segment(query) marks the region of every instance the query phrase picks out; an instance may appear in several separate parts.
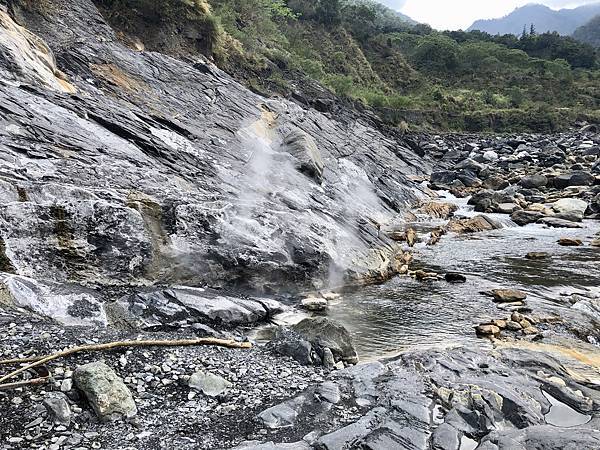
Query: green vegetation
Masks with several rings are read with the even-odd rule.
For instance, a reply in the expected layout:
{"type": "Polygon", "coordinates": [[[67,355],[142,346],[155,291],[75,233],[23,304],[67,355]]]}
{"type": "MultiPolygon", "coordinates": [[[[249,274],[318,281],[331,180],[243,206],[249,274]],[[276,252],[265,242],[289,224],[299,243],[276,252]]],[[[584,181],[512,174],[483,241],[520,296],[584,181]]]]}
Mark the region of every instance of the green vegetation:
{"type": "Polygon", "coordinates": [[[218,64],[255,90],[265,94],[291,95],[300,92],[310,99],[316,91],[310,91],[316,80],[339,96],[371,107],[387,122],[394,126],[407,121],[414,130],[417,126],[473,130],[554,130],[577,119],[600,120],[600,69],[598,52],[591,46],[571,38],[552,33],[536,34],[534,28],[518,37],[512,35],[494,36],[481,32],[436,32],[426,25],[412,23],[381,4],[368,0],[95,0],[113,6],[128,4],[146,5],[145,10],[160,21],[176,16],[192,22],[206,34],[204,51],[215,58],[218,64]]]}

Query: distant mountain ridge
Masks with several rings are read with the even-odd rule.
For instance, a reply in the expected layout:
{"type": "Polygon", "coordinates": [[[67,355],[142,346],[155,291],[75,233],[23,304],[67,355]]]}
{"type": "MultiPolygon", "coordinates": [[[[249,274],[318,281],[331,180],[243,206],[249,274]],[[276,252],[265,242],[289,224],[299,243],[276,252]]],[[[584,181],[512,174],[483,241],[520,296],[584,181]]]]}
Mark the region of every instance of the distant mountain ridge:
{"type": "Polygon", "coordinates": [[[578,40],[589,44],[597,48],[600,48],[600,15],[596,15],[591,21],[580,27],[573,33],[573,37],[578,40]]]}
{"type": "Polygon", "coordinates": [[[576,29],[586,24],[595,16],[600,14],[600,2],[571,9],[562,9],[557,11],[543,5],[537,4],[531,4],[518,8],[507,16],[498,19],[480,20],[476,21],[467,31],[476,30],[483,31],[493,35],[500,34],[509,34],[520,35],[525,27],[528,31],[532,23],[538,33],[557,31],[561,35],[570,35],[574,33],[576,29]]]}

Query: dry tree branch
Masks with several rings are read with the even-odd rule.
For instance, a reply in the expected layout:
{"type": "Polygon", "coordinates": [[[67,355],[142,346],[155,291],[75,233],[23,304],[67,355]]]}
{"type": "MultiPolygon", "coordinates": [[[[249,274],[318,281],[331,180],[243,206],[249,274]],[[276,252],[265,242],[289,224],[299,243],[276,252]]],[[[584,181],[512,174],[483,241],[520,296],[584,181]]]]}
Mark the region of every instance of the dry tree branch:
{"type": "Polygon", "coordinates": [[[44,364],[51,361],[78,353],[84,352],[105,351],[125,347],[150,347],[154,346],[163,347],[194,346],[217,346],[231,348],[248,349],[252,347],[252,344],[248,342],[239,342],[232,340],[224,340],[212,338],[199,338],[201,339],[179,340],[150,340],[128,341],[120,341],[101,344],[94,344],[75,347],[54,353],[45,357],[41,357],[31,363],[0,378],[0,385],[6,381],[26,371],[44,364]]]}
{"type": "Polygon", "coordinates": [[[44,358],[45,357],[34,356],[33,357],[19,358],[0,360],[0,365],[11,365],[38,361],[44,358]]]}
{"type": "Polygon", "coordinates": [[[51,377],[45,377],[43,378],[39,378],[23,381],[12,383],[0,384],[0,390],[6,390],[15,389],[26,386],[35,385],[45,384],[51,377]]]}

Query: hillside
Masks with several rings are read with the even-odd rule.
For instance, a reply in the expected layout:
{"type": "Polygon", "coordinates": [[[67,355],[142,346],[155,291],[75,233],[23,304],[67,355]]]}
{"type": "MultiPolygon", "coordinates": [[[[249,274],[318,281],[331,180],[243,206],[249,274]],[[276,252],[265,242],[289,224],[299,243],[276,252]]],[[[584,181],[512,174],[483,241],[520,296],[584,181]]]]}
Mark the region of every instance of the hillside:
{"type": "Polygon", "coordinates": [[[600,48],[600,14],[593,18],[590,22],[580,27],[573,33],[573,37],[578,40],[589,44],[597,48],[600,48]]]}
{"type": "Polygon", "coordinates": [[[242,3],[231,0],[187,1],[171,0],[157,5],[147,0],[95,0],[123,40],[130,45],[168,53],[180,57],[193,57],[201,53],[213,59],[217,65],[259,94],[284,97],[326,111],[341,98],[359,109],[370,108],[387,124],[401,129],[445,129],[474,131],[555,130],[567,127],[578,120],[597,121],[600,114],[600,74],[597,55],[592,47],[558,34],[538,34],[523,36],[494,36],[479,32],[436,32],[426,25],[409,23],[389,8],[371,0],[291,0],[287,2],[271,0],[251,0],[242,3]]]}
{"type": "Polygon", "coordinates": [[[555,31],[562,35],[570,35],[579,27],[583,25],[596,15],[600,13],[600,3],[587,5],[572,9],[562,9],[557,11],[543,5],[535,4],[527,5],[517,9],[505,17],[497,19],[483,20],[476,21],[468,30],[479,30],[493,35],[500,34],[509,34],[520,35],[525,27],[528,31],[533,24],[538,33],[555,31]]]}

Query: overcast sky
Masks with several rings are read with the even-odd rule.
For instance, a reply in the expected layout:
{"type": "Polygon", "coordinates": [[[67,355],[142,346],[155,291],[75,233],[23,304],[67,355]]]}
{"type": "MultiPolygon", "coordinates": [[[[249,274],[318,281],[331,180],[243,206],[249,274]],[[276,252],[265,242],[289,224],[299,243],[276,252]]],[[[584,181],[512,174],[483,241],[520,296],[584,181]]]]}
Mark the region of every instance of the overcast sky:
{"type": "Polygon", "coordinates": [[[438,29],[466,29],[476,20],[502,17],[511,12],[516,8],[531,3],[542,3],[555,9],[576,7],[586,4],[595,3],[600,0],[542,0],[538,1],[526,0],[378,0],[383,3],[409,16],[417,21],[427,23],[438,29]]]}

